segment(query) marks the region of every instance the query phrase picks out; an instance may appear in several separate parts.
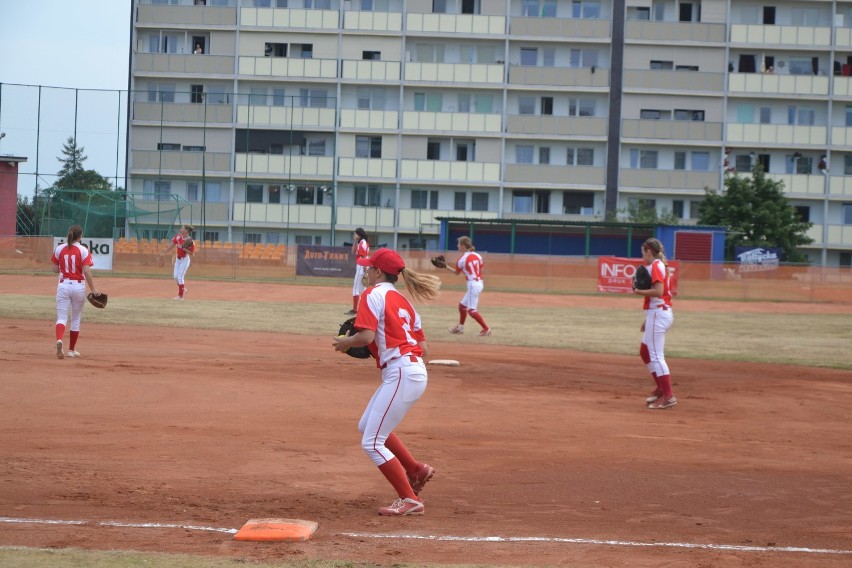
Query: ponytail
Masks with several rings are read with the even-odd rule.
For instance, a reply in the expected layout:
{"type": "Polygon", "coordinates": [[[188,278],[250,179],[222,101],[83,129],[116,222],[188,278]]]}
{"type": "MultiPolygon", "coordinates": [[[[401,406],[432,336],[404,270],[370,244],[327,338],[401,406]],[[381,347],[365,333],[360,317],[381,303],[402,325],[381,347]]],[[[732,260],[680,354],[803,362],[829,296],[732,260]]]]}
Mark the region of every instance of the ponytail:
{"type": "Polygon", "coordinates": [[[66,244],[70,245],[80,240],[82,236],[82,226],[74,224],[70,227],[67,235],[66,244]]]}

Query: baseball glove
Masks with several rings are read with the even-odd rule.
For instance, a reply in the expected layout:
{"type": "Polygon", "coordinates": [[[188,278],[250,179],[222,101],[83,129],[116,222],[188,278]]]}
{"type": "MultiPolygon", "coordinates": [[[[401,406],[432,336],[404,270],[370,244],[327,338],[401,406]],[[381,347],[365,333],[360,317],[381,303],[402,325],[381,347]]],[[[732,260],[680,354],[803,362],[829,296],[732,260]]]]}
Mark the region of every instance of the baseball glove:
{"type": "Polygon", "coordinates": [[[183,242],[182,247],[185,250],[189,250],[192,248],[194,240],[190,237],[186,237],[183,242]]]}
{"type": "Polygon", "coordinates": [[[633,279],[633,290],[647,290],[652,288],[651,276],[645,265],[639,265],[636,269],[633,279]]]}
{"type": "MultiPolygon", "coordinates": [[[[371,357],[371,354],[367,346],[363,346],[359,347],[350,347],[345,353],[351,357],[363,359],[371,357]]],[[[356,332],[354,324],[355,320],[354,316],[341,324],[338,332],[338,336],[348,336],[352,335],[356,332]]]]}
{"type": "Polygon", "coordinates": [[[446,260],[443,255],[439,255],[431,258],[431,262],[435,267],[440,268],[446,268],[447,266],[446,260]]]}
{"type": "Polygon", "coordinates": [[[101,292],[97,295],[91,292],[87,294],[87,299],[90,304],[97,308],[106,308],[108,301],[108,294],[104,292],[101,292]]]}

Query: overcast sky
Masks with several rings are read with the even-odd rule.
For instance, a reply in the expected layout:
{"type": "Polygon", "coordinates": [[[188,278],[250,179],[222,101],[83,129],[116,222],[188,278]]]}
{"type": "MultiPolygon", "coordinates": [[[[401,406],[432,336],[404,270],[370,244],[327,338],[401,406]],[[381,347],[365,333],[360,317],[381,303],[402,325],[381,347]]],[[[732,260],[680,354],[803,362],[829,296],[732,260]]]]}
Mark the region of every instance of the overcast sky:
{"type": "Polygon", "coordinates": [[[27,157],[27,163],[21,164],[18,191],[20,195],[32,196],[37,172],[39,187],[47,187],[52,183],[60,166],[56,159],[65,140],[75,134],[89,158],[84,165],[108,178],[124,174],[124,139],[126,115],[131,0],[0,0],[0,131],[7,135],[0,140],[0,154],[27,157]],[[24,87],[18,85],[34,85],[43,87],[24,87]]]}

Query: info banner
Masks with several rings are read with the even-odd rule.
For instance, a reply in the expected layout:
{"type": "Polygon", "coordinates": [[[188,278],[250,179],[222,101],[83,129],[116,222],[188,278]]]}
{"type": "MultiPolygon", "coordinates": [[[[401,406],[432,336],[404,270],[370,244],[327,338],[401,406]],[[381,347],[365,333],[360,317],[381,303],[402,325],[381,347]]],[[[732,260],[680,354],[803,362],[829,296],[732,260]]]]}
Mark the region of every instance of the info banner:
{"type": "MultiPolygon", "coordinates": [[[[89,239],[84,237],[80,243],[87,248],[92,255],[93,261],[93,270],[112,270],[113,258],[113,239],[99,238],[95,238],[89,239]]],[[[54,237],[53,242],[54,250],[67,239],[60,237],[54,237]]]]}
{"type": "MultiPolygon", "coordinates": [[[[598,257],[598,292],[632,293],[632,283],[637,267],[644,263],[641,259],[614,257],[598,257]]],[[[672,295],[677,295],[679,266],[679,261],[668,260],[668,268],[671,278],[672,295]]]]}
{"type": "Polygon", "coordinates": [[[312,245],[297,245],[296,274],[306,276],[355,278],[355,258],[349,247],[316,246],[312,245]]]}

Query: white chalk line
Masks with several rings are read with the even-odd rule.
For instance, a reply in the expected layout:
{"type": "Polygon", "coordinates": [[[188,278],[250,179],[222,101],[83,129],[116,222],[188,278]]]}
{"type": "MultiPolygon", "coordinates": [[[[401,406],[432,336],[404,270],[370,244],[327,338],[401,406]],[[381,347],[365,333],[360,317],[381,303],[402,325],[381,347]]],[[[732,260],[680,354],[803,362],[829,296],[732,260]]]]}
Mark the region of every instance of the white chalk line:
{"type": "MultiPolygon", "coordinates": [[[[493,542],[508,543],[546,543],[641,547],[659,547],[751,552],[780,552],[822,554],[852,555],[852,550],[825,549],[801,547],[783,547],[664,542],[644,542],[598,539],[547,537],[515,537],[495,536],[473,537],[443,535],[390,534],[372,533],[355,533],[345,532],[338,535],[355,538],[396,539],[489,543],[493,542]]],[[[39,519],[0,517],[0,523],[36,524],[117,527],[126,528],[140,528],[177,529],[236,534],[239,529],[167,523],[135,523],[111,521],[98,521],[39,519]]]]}
{"type": "Polygon", "coordinates": [[[474,537],[402,534],[347,533],[340,533],[341,535],[359,538],[428,540],[441,541],[474,542],[531,542],[581,544],[616,546],[685,548],[753,552],[795,552],[819,554],[852,554],[852,550],[817,549],[801,547],[779,547],[685,543],[645,542],[575,538],[545,537],[506,537],[496,536],[474,537]]]}

